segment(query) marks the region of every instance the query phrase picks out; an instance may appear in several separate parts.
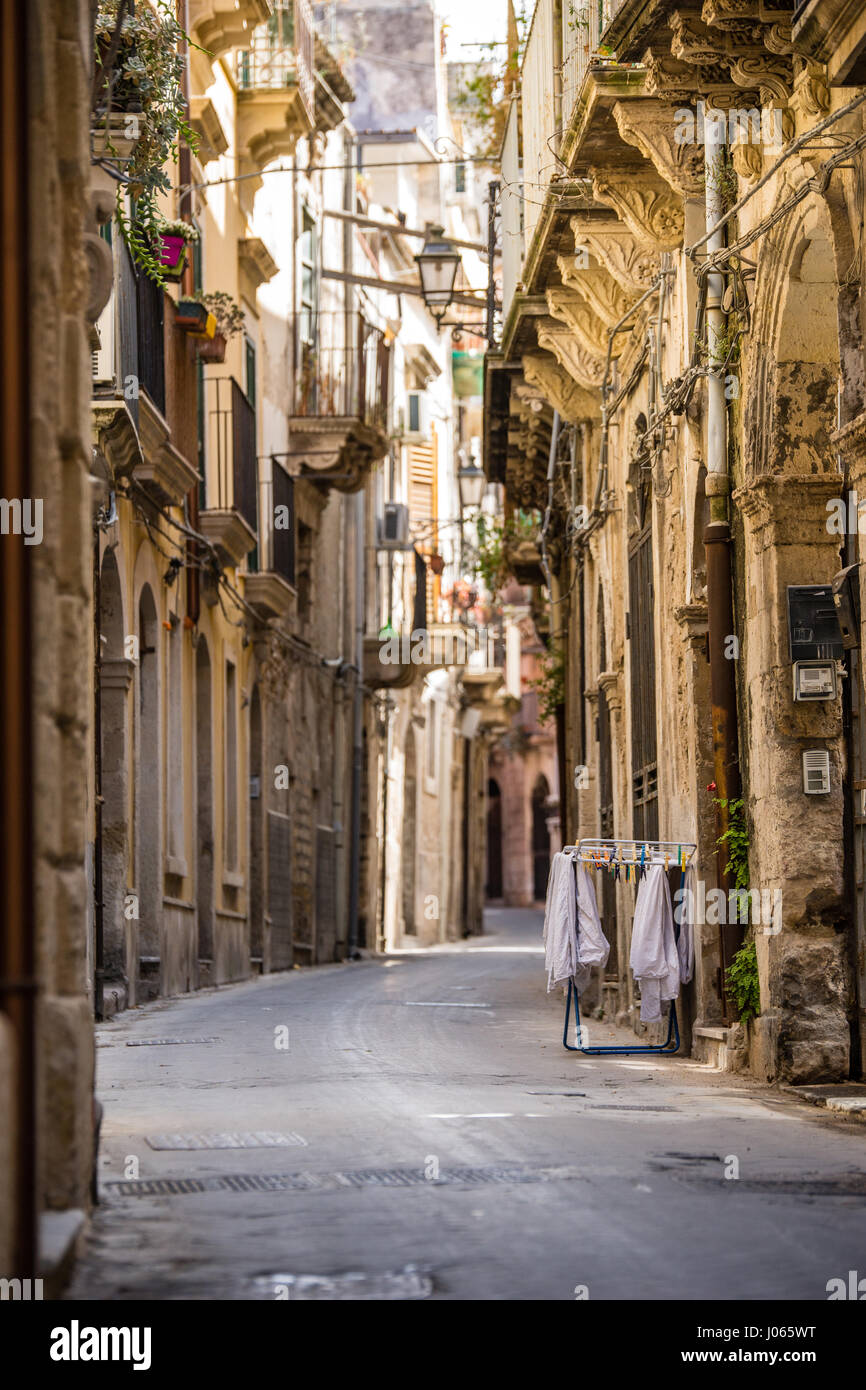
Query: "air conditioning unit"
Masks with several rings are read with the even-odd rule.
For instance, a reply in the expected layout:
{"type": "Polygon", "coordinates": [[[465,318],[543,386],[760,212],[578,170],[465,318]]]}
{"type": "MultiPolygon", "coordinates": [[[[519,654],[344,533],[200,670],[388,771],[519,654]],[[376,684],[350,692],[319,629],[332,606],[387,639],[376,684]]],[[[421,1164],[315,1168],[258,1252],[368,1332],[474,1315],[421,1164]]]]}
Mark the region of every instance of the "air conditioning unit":
{"type": "Polygon", "coordinates": [[[817,749],[804,751],[802,756],[803,768],[803,789],[806,794],[815,795],[829,794],[831,790],[829,752],[817,749]]]}
{"type": "Polygon", "coordinates": [[[404,503],[386,502],[384,506],[384,513],[380,523],[379,548],[386,550],[404,550],[412,548],[409,541],[409,509],[404,503]]]}
{"type": "Polygon", "coordinates": [[[99,345],[92,350],[92,378],[94,386],[114,389],[116,381],[115,360],[115,300],[113,292],[95,325],[99,345]]]}
{"type": "Polygon", "coordinates": [[[408,439],[428,440],[430,436],[429,402],[425,391],[414,390],[407,393],[407,397],[404,432],[408,439]]]}

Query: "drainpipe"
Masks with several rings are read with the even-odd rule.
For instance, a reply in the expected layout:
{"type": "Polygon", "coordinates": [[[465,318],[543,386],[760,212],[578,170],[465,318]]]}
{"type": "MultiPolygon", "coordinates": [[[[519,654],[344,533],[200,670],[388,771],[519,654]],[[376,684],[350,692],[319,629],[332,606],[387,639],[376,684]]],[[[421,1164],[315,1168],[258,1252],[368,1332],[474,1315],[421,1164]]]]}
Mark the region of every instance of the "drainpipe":
{"type": "Polygon", "coordinates": [[[350,898],[347,954],[349,959],[355,959],[358,948],[360,891],[361,826],[361,797],[363,750],[363,685],[364,653],[364,546],[365,490],[356,492],[354,510],[355,530],[354,549],[355,591],[355,677],[353,719],[353,751],[352,774],[350,898]]]}
{"type": "MultiPolygon", "coordinates": [[[[723,371],[710,372],[707,377],[707,493],[711,516],[704,534],[707,570],[708,626],[715,794],[719,800],[737,800],[741,792],[738,745],[736,671],[735,661],[726,653],[727,638],[734,633],[730,526],[728,498],[730,487],[727,458],[727,406],[723,371]]],[[[724,123],[709,116],[705,123],[705,212],[708,231],[719,223],[724,214],[719,169],[726,156],[724,123]]],[[[725,280],[720,273],[707,276],[706,318],[710,364],[723,357],[716,347],[725,332],[725,316],[721,307],[725,280]]],[[[726,994],[724,973],[743,941],[740,926],[735,922],[720,926],[721,973],[718,986],[725,1018],[730,1022],[730,1008],[726,994]]],[[[726,891],[731,885],[725,866],[729,857],[726,843],[717,848],[718,883],[726,891]]],[[[730,823],[728,808],[716,806],[717,837],[726,833],[730,823]]],[[[706,241],[709,255],[723,246],[724,229],[720,228],[706,241]]]]}

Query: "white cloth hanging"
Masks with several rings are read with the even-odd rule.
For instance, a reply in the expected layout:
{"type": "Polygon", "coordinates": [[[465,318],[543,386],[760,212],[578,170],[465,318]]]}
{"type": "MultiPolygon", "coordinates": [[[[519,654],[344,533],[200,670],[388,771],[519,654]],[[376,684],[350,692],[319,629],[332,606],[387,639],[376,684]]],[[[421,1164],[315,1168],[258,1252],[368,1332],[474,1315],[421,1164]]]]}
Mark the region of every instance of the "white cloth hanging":
{"type": "Polygon", "coordinates": [[[593,885],[586,865],[578,860],[576,867],[572,855],[560,852],[554,855],[548,881],[543,937],[545,948],[545,965],[548,975],[548,992],[557,985],[567,986],[569,980],[573,979],[579,994],[589,981],[592,965],[606,965],[610,947],[601,927],[593,885]]]}
{"type": "Polygon", "coordinates": [[[545,965],[548,975],[548,992],[558,984],[566,985],[574,975],[578,965],[577,942],[577,909],[572,856],[559,851],[554,855],[549,873],[543,934],[545,949],[545,965]]]}
{"type": "Polygon", "coordinates": [[[577,888],[577,944],[578,964],[574,977],[578,994],[582,993],[589,981],[593,965],[606,966],[610,951],[610,945],[604,934],[598,912],[594,886],[587,865],[582,861],[578,861],[576,866],[577,888]]]}
{"type": "Polygon", "coordinates": [[[647,870],[640,884],[636,902],[630,957],[630,965],[641,992],[641,1022],[652,1022],[661,1019],[661,1003],[678,998],[680,978],[680,962],[674,930],[670,890],[663,864],[653,864],[647,870]]]}

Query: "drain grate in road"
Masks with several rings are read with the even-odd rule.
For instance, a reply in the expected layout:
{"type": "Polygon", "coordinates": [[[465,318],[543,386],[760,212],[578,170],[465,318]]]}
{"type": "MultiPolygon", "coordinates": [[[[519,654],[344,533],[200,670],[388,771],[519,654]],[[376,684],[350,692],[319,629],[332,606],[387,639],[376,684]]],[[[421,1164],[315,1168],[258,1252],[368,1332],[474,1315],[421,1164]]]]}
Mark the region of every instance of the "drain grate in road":
{"type": "Polygon", "coordinates": [[[153,1150],[216,1150],[273,1147],[306,1146],[308,1142],[295,1132],[254,1131],[248,1132],[191,1134],[187,1133],[169,1133],[146,1136],[146,1141],[153,1150]]]}
{"type": "Polygon", "coordinates": [[[578,1179],[584,1176],[578,1168],[569,1166],[545,1168],[514,1165],[457,1168],[442,1172],[436,1180],[427,1179],[422,1170],[405,1168],[339,1171],[330,1173],[248,1174],[218,1175],[200,1177],[118,1180],[105,1183],[106,1191],[119,1196],[169,1196],[224,1191],[237,1192],[329,1191],[375,1187],[390,1188],[527,1184],[578,1179]]]}
{"type": "Polygon", "coordinates": [[[429,1273],[410,1264],[400,1270],[374,1274],[355,1272],[328,1276],[280,1274],[255,1277],[254,1285],[277,1299],[315,1301],[342,1301],[349,1300],[402,1301],[429,1298],[433,1291],[433,1279],[429,1273]]]}
{"type": "Polygon", "coordinates": [[[663,1112],[678,1113],[676,1107],[664,1105],[636,1104],[612,1104],[591,1104],[586,1108],[590,1110],[640,1112],[651,1112],[658,1113],[663,1112]]]}
{"type": "Polygon", "coordinates": [[[154,1046],[197,1045],[204,1045],[222,1041],[217,1037],[203,1037],[199,1038],[160,1038],[127,1040],[126,1047],[154,1046]]]}

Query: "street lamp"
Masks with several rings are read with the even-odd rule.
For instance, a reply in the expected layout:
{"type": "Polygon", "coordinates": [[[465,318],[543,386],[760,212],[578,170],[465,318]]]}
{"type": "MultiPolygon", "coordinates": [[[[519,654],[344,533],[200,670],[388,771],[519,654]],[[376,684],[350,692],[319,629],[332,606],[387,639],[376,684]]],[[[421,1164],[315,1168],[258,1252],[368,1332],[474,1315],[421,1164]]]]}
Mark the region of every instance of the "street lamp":
{"type": "Polygon", "coordinates": [[[425,304],[439,327],[452,301],[457,273],[461,260],[460,254],[446,237],[442,226],[431,226],[428,232],[424,247],[415,257],[419,270],[422,294],[425,304]]]}
{"type": "Polygon", "coordinates": [[[486,479],[482,470],[472,458],[469,463],[462,462],[457,472],[458,487],[461,513],[466,509],[480,509],[486,485],[486,479]]]}

